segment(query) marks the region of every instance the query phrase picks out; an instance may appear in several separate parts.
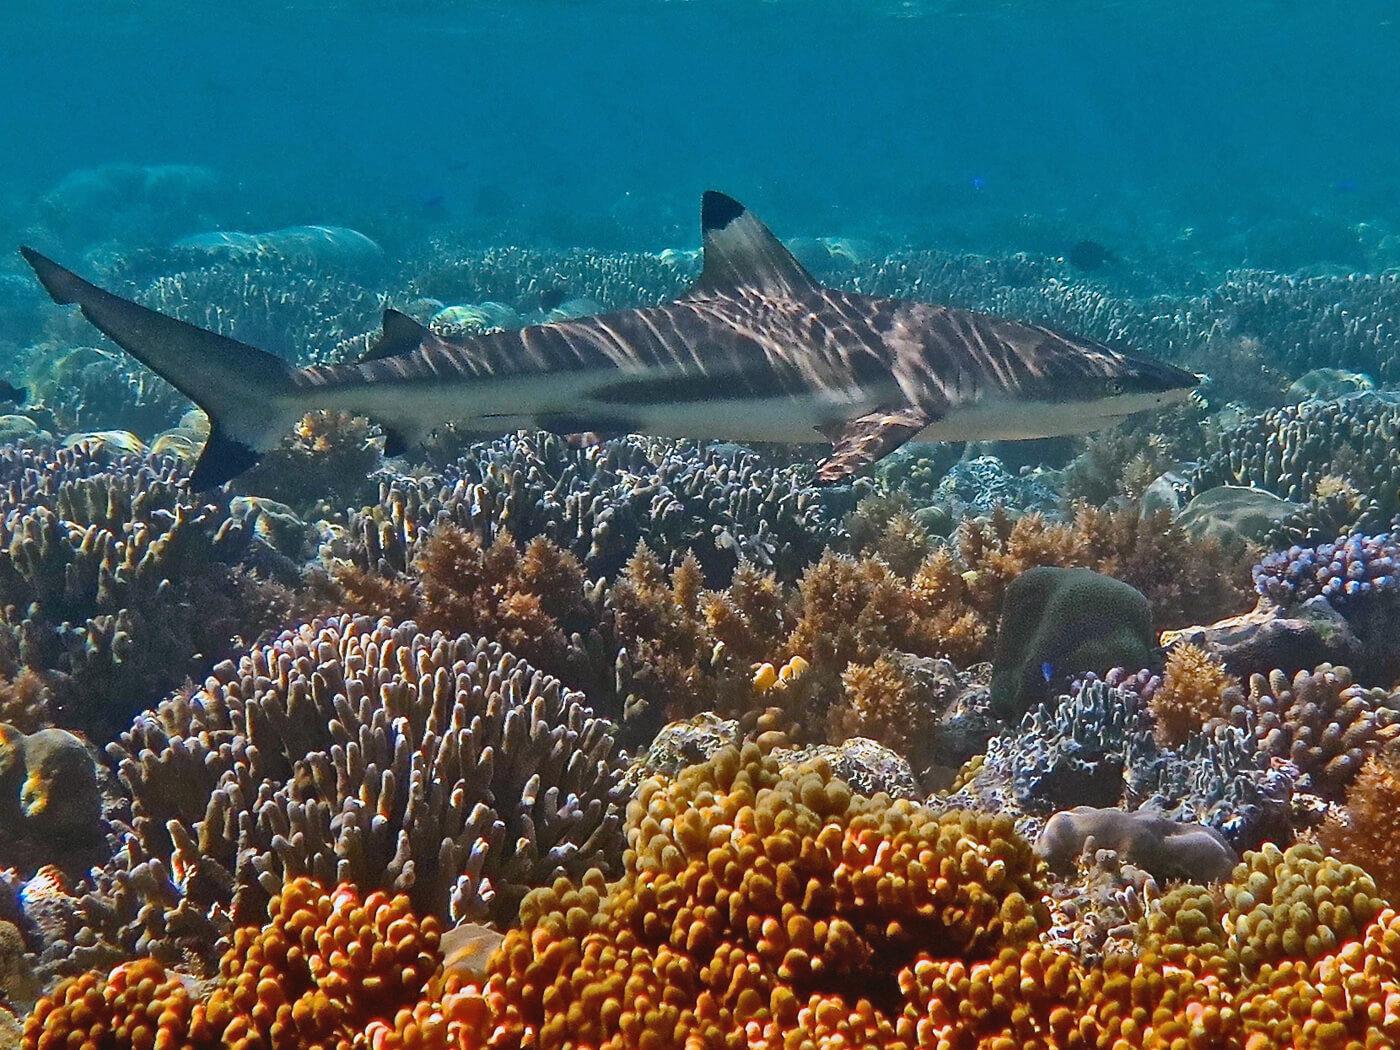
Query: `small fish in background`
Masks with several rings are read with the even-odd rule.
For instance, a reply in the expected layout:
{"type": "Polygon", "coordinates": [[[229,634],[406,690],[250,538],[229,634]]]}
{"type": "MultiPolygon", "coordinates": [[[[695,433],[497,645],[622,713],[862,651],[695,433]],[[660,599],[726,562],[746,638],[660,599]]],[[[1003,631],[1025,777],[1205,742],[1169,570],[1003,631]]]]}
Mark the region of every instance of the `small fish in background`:
{"type": "Polygon", "coordinates": [[[980,175],[974,175],[969,180],[969,187],[975,191],[981,191],[985,190],[987,186],[987,182],[986,178],[980,175]]]}
{"type": "Polygon", "coordinates": [[[1357,181],[1351,178],[1342,178],[1333,182],[1332,189],[1335,193],[1344,195],[1356,193],[1359,187],[1357,181]]]}
{"type": "Polygon", "coordinates": [[[26,388],[17,386],[0,379],[0,404],[11,404],[20,405],[24,404],[28,397],[28,392],[26,388]]]}
{"type": "Polygon", "coordinates": [[[1072,246],[1065,258],[1071,266],[1083,272],[1095,271],[1111,263],[1117,262],[1117,257],[1113,252],[1098,242],[1086,239],[1078,242],[1072,246]]]}

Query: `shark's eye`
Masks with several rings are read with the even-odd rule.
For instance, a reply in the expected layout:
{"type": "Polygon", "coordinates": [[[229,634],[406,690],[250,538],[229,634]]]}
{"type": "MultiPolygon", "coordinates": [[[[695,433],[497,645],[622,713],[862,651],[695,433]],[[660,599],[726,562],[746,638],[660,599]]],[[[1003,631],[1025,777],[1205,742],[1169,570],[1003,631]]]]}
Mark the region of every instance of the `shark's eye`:
{"type": "Polygon", "coordinates": [[[1105,386],[1105,390],[1106,396],[1119,396],[1123,391],[1123,385],[1118,379],[1108,380],[1105,386]]]}

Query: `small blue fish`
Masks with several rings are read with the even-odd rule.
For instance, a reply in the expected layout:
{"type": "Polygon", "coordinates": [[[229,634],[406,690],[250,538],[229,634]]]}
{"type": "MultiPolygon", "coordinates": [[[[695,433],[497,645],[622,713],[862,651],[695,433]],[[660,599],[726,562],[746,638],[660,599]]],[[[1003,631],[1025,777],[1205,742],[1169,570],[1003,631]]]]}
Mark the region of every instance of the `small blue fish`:
{"type": "Polygon", "coordinates": [[[1052,680],[1054,673],[1054,668],[1052,662],[1048,661],[1044,661],[1041,665],[1041,672],[1044,680],[1047,684],[1052,680]]]}
{"type": "Polygon", "coordinates": [[[982,175],[975,175],[970,178],[969,183],[970,187],[976,191],[980,191],[985,189],[987,185],[987,180],[982,175]]]}

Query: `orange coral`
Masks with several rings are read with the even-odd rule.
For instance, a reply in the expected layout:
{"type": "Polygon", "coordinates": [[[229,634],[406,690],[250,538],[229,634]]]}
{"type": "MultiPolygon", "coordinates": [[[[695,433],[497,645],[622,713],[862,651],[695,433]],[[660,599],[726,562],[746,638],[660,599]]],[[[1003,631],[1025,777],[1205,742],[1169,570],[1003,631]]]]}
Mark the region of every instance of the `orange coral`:
{"type": "Polygon", "coordinates": [[[417,919],[409,910],[407,897],[374,893],[362,901],[348,886],[330,893],[304,877],[288,883],[270,905],[268,925],[239,929],[221,962],[219,977],[207,1001],[200,1002],[190,982],[149,959],[123,964],[104,977],[88,974],[61,985],[54,995],[41,1001],[25,1024],[24,1050],[79,1046],[125,1048],[177,1047],[314,1048],[341,1050],[365,1046],[362,1036],[372,1021],[414,1008],[441,963],[436,919],[417,919]]]}
{"type": "Polygon", "coordinates": [[[1329,853],[1343,861],[1358,865],[1374,875],[1381,893],[1392,905],[1400,903],[1400,806],[1400,745],[1392,745],[1369,758],[1347,792],[1345,809],[1329,817],[1318,832],[1319,842],[1329,853]]]}
{"type": "Polygon", "coordinates": [[[1168,654],[1160,688],[1153,694],[1150,705],[1158,740],[1166,746],[1176,746],[1184,743],[1193,734],[1200,732],[1210,719],[1227,713],[1232,703],[1242,696],[1239,681],[1203,649],[1193,645],[1179,645],[1168,654]]]}
{"type": "Polygon", "coordinates": [[[836,742],[858,736],[867,737],[911,759],[918,769],[926,764],[919,753],[929,745],[938,713],[930,707],[921,691],[905,669],[883,654],[872,665],[850,664],[842,677],[843,697],[829,714],[828,738],[836,742]]]}

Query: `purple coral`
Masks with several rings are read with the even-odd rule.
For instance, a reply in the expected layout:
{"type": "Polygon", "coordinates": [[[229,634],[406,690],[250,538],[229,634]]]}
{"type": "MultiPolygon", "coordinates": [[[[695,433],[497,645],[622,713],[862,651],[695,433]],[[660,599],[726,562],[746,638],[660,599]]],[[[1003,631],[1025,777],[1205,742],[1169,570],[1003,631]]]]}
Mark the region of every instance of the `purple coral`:
{"type": "Polygon", "coordinates": [[[1320,596],[1340,611],[1373,596],[1400,591],[1400,544],[1389,532],[1370,536],[1356,534],[1310,548],[1297,546],[1269,555],[1253,569],[1254,586],[1260,594],[1282,605],[1296,604],[1320,596]]]}

